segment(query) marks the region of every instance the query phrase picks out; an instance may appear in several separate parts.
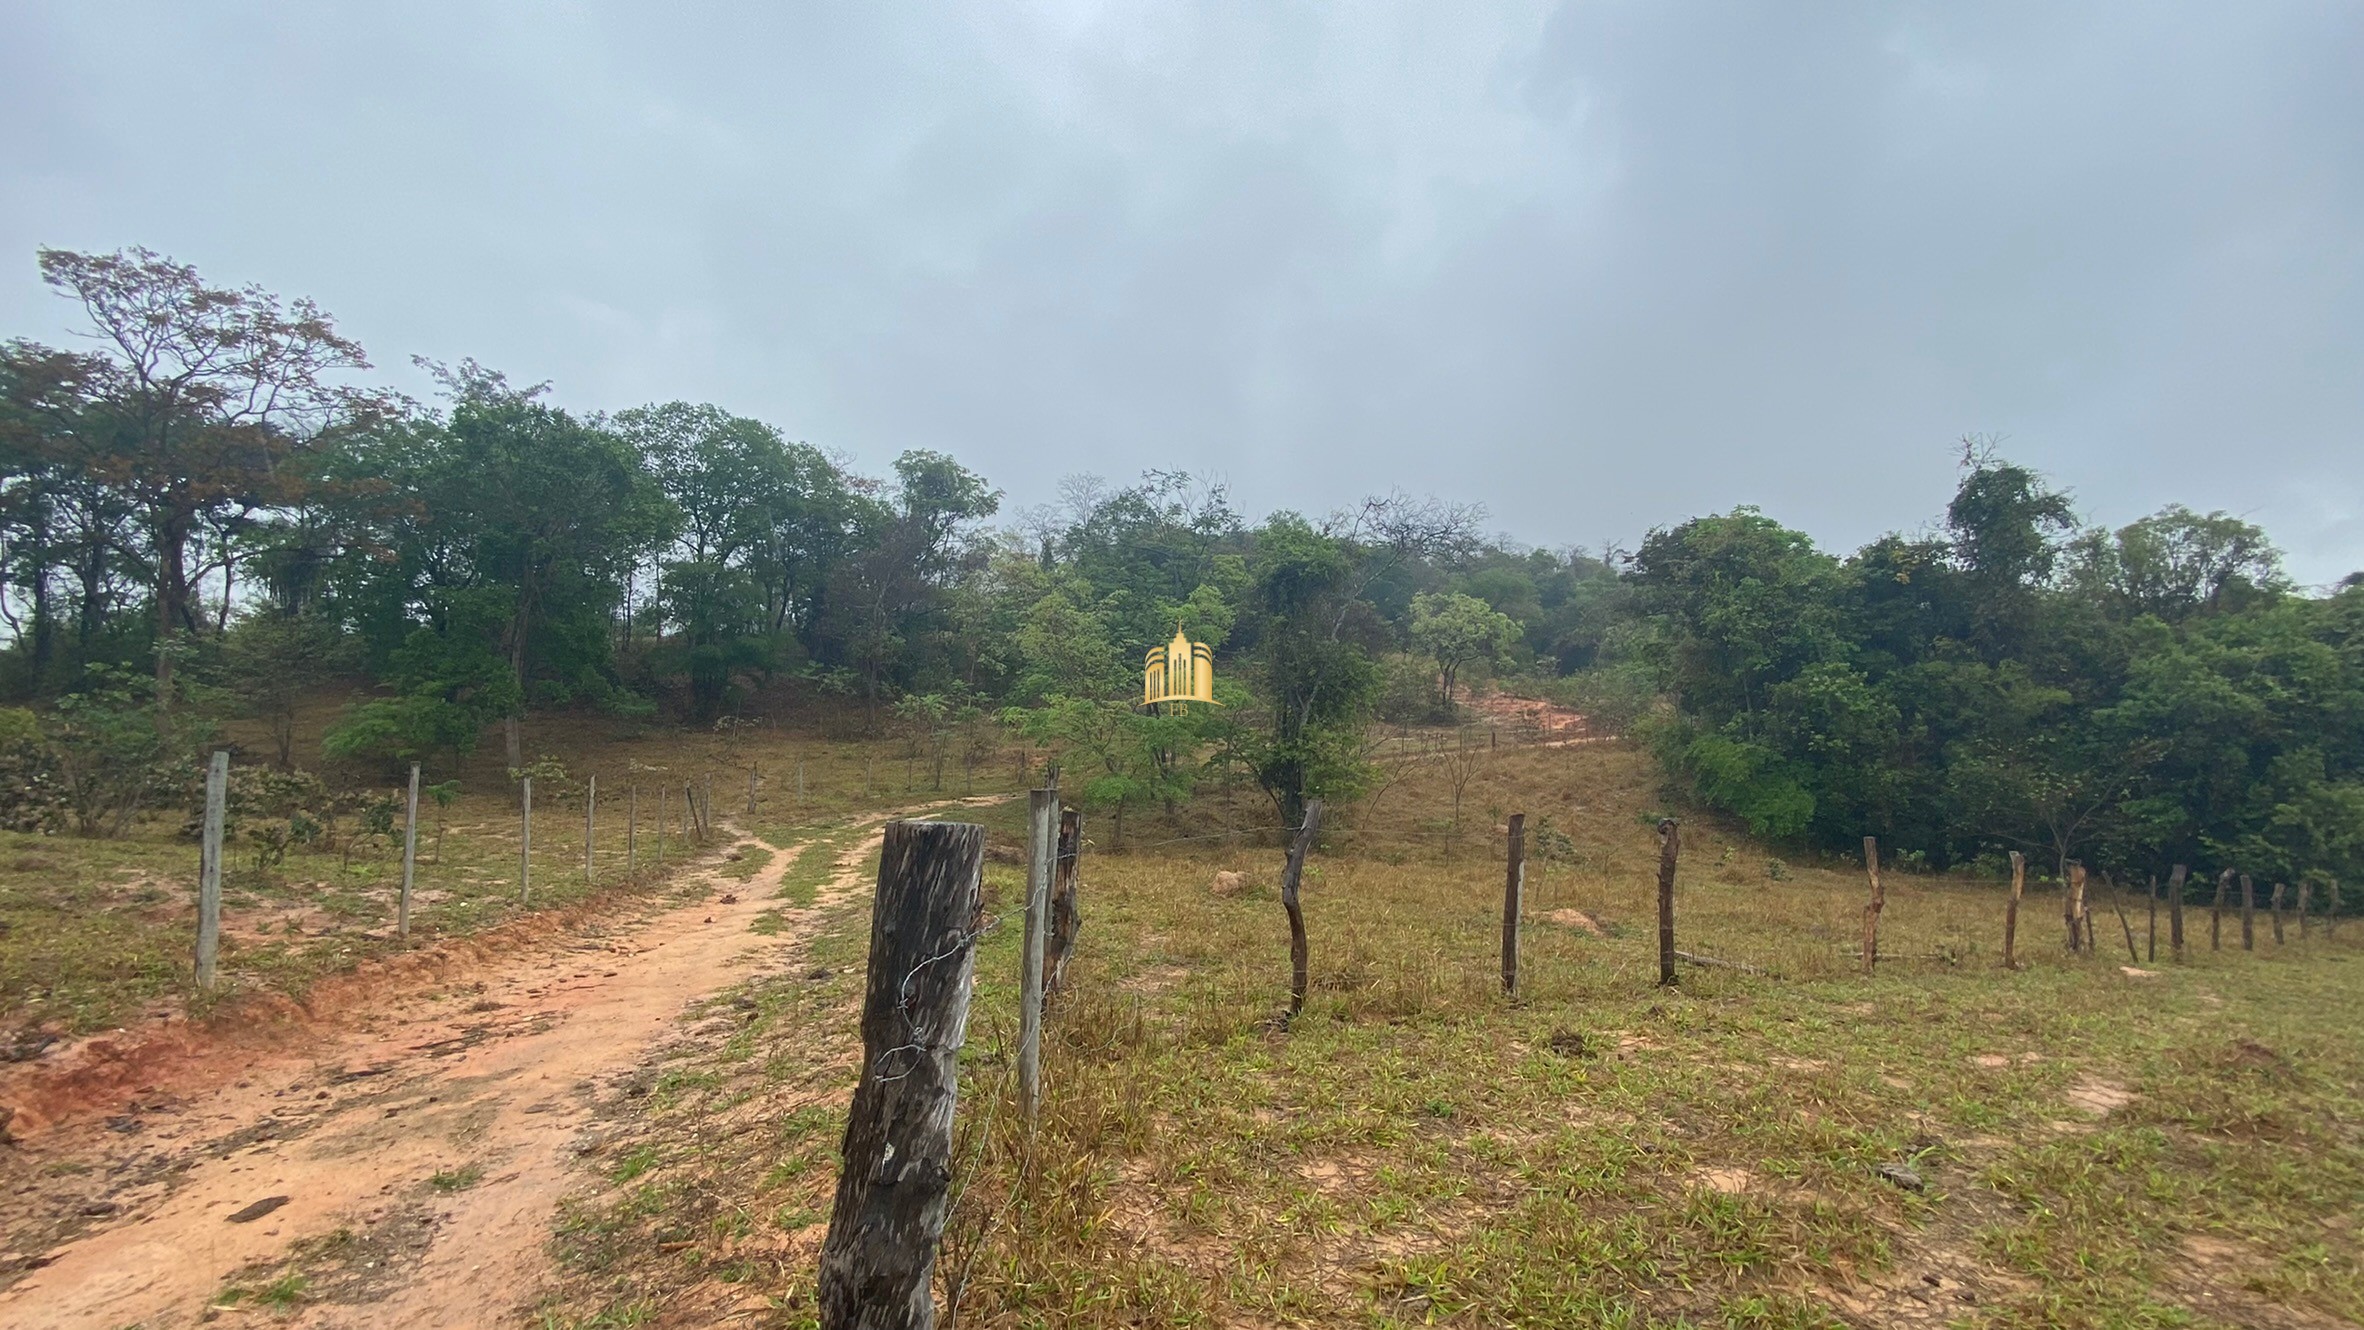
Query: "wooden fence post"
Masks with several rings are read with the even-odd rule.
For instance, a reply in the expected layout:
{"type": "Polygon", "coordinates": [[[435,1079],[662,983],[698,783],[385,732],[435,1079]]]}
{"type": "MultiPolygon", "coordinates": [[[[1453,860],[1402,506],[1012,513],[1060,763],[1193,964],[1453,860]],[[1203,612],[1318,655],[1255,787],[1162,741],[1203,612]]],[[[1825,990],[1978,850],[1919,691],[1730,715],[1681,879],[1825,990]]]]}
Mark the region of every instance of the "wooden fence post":
{"type": "Polygon", "coordinates": [[[1081,837],[1081,813],[1071,806],[1061,810],[1050,906],[1050,919],[1045,966],[1045,998],[1061,991],[1066,967],[1080,929],[1080,912],[1078,904],[1078,877],[1081,837]]]}
{"type": "Polygon", "coordinates": [[[588,777],[585,812],[585,880],[587,886],[595,883],[595,815],[597,792],[596,773],[588,777]]]}
{"type": "Polygon", "coordinates": [[[2025,859],[2022,851],[2010,851],[2011,889],[2007,905],[2004,932],[2004,968],[2014,970],[2018,968],[2015,956],[2015,945],[2017,918],[2025,880],[2025,859]]]}
{"type": "Polygon", "coordinates": [[[637,785],[635,781],[628,786],[628,803],[626,844],[627,860],[627,877],[636,880],[637,874],[636,840],[637,830],[637,785]]]}
{"type": "Polygon", "coordinates": [[[224,835],[229,753],[225,750],[215,750],[209,761],[206,785],[206,802],[202,833],[195,965],[197,986],[204,991],[212,991],[216,981],[221,903],[221,860],[224,835]]]}
{"type": "Polygon", "coordinates": [[[1680,845],[1678,823],[1672,818],[1662,818],[1658,824],[1661,849],[1657,880],[1658,900],[1659,985],[1671,987],[1677,985],[1675,934],[1674,889],[1680,845]]]}
{"type": "Polygon", "coordinates": [[[1514,813],[1507,818],[1506,871],[1501,936],[1500,972],[1504,995],[1514,998],[1518,995],[1519,949],[1519,925],[1523,906],[1525,813],[1514,813]]]}
{"type": "Polygon", "coordinates": [[[701,811],[701,823],[704,835],[710,840],[713,836],[713,817],[712,810],[713,774],[710,767],[704,774],[702,784],[701,811]]]}
{"type": "Polygon", "coordinates": [[[1865,864],[1869,881],[1869,896],[1864,915],[1862,951],[1862,972],[1867,977],[1874,973],[1877,954],[1877,933],[1880,916],[1884,907],[1884,889],[1880,873],[1878,843],[1876,837],[1866,836],[1863,840],[1865,864]]]}
{"type": "Polygon", "coordinates": [[[2085,909],[2086,871],[2082,863],[2073,861],[2067,866],[2068,880],[2064,885],[2064,918],[2067,936],[2067,949],[2072,953],[2078,952],[2091,941],[2089,929],[2082,928],[2087,914],[2085,909]]]}
{"type": "Polygon", "coordinates": [[[1041,788],[1029,792],[1028,866],[1021,962],[1021,1000],[1017,1074],[1022,1105],[1029,1128],[1036,1121],[1040,1098],[1039,1066],[1043,984],[1043,955],[1048,897],[1056,853],[1058,798],[1056,789],[1041,788]]]}
{"type": "Polygon", "coordinates": [[[2276,947],[2283,946],[2285,942],[2284,927],[2284,906],[2286,891],[2286,883],[2278,881],[2273,884],[2270,901],[2271,920],[2276,947]]]}
{"type": "Polygon", "coordinates": [[[2309,938],[2311,931],[2310,911],[2312,887],[2312,877],[2302,879],[2297,892],[2297,910],[2299,929],[2302,942],[2309,938]]]}
{"type": "Polygon", "coordinates": [[[707,837],[707,830],[700,817],[694,785],[686,780],[683,787],[685,811],[684,841],[690,844],[703,844],[707,837]]]}
{"type": "Polygon", "coordinates": [[[665,788],[661,783],[655,790],[654,851],[654,860],[656,866],[661,873],[665,852],[665,823],[667,799],[665,788]]]}
{"type": "Polygon", "coordinates": [[[413,762],[410,768],[404,833],[402,875],[397,914],[397,938],[403,940],[408,938],[415,872],[415,860],[417,817],[421,778],[420,764],[413,762]]]}
{"type": "Polygon", "coordinates": [[[965,1035],[980,913],[984,831],[974,824],[895,821],[885,827],[876,891],[861,1030],[864,1048],[863,1072],[850,1106],[841,1149],[842,1165],[820,1260],[817,1295],[820,1323],[827,1330],[926,1330],[934,1325],[933,1274],[947,1211],[959,1054],[965,1035]]]}
{"type": "Polygon", "coordinates": [[[2123,909],[2122,900],[2123,891],[2112,886],[2111,901],[2114,911],[2121,922],[2122,931],[2129,954],[2129,965],[2139,965],[2141,960],[2132,934],[2130,922],[2123,909]]]}
{"type": "Polygon", "coordinates": [[[2188,867],[2179,863],[2172,866],[2168,887],[2170,915],[2171,956],[2179,962],[2184,956],[2185,939],[2183,924],[2183,903],[2187,885],[2188,867]]]}
{"type": "Polygon", "coordinates": [[[2221,950],[2221,924],[2228,893],[2235,876],[2232,869],[2221,870],[2217,882],[2211,910],[2210,929],[2211,951],[2221,950]]]}
{"type": "Polygon", "coordinates": [[[759,780],[759,764],[751,764],[748,779],[747,815],[751,820],[757,815],[757,799],[759,780]]]}
{"type": "Polygon", "coordinates": [[[2242,944],[2244,951],[2255,950],[2254,917],[2255,897],[2252,879],[2248,874],[2241,874],[2239,880],[2241,891],[2241,924],[2242,944]]]}
{"type": "Polygon", "coordinates": [[[805,770],[805,763],[801,758],[796,761],[796,795],[797,803],[801,806],[806,797],[805,770]]]}
{"type": "Polygon", "coordinates": [[[2327,939],[2335,940],[2341,906],[2341,892],[2339,880],[2330,877],[2327,881],[2328,893],[2328,904],[2326,916],[2326,927],[2327,939]]]}
{"type": "Polygon", "coordinates": [[[2149,878],[2148,889],[2148,912],[2145,945],[2147,959],[2146,963],[2155,963],[2157,950],[2158,893],[2158,879],[2154,872],[2149,878]]]}
{"type": "Polygon", "coordinates": [[[522,905],[530,902],[530,867],[532,795],[532,777],[528,775],[521,778],[521,888],[520,901],[522,905]]]}
{"type": "Polygon", "coordinates": [[[1285,1025],[1301,1013],[1306,1002],[1309,983],[1309,947],[1301,905],[1300,886],[1305,861],[1318,830],[1323,804],[1320,799],[1305,801],[1303,821],[1292,840],[1284,866],[1281,896],[1291,931],[1291,1001],[1285,1025]]]}

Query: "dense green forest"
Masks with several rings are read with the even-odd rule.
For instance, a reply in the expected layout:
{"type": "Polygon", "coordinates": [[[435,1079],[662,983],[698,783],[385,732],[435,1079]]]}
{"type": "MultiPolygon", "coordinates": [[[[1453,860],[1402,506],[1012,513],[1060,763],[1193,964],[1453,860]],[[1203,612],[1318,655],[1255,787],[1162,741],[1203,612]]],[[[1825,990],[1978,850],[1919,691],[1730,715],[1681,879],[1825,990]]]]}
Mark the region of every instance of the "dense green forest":
{"type": "Polygon", "coordinates": [[[1441,722],[1481,676],[1572,704],[1653,746],[1680,791],[1776,840],[1842,850],[1867,833],[1940,869],[2023,848],[2045,866],[2075,858],[2140,875],[2180,862],[2289,878],[2355,876],[2364,847],[2364,579],[2302,595],[2256,526],[2176,507],[2114,531],[2090,529],[2045,478],[1974,445],[1933,534],[1888,536],[1842,558],[1749,507],[1651,532],[1633,553],[1533,550],[1481,534],[1482,512],[1388,494],[1320,519],[1283,511],[1252,521],[1209,479],[1152,470],[1130,486],[1074,477],[1055,504],[1011,514],[989,480],[938,452],[907,451],[880,477],[761,421],[682,401],[581,415],[476,363],[431,367],[439,396],[420,403],[368,385],[365,354],[309,302],[220,287],[146,250],[96,256],[49,250],[42,275],[84,313],[92,351],[11,340],[0,353],[0,689],[20,704],[0,721],[16,826],[102,833],[169,794],[221,716],[272,721],[275,764],[369,770],[466,753],[492,735],[513,769],[534,757],[533,717],[574,708],[722,723],[791,688],[874,730],[896,728],[941,768],[1012,730],[1059,753],[1087,798],[1116,810],[1178,804],[1211,769],[1251,776],[1290,820],[1307,797],[1352,797],[1368,778],[1374,722],[1441,722]],[[1220,708],[1151,715],[1131,705],[1141,653],[1177,626],[1217,648],[1220,708]],[[370,684],[314,753],[294,749],[296,706],[334,682],[370,684]]]}

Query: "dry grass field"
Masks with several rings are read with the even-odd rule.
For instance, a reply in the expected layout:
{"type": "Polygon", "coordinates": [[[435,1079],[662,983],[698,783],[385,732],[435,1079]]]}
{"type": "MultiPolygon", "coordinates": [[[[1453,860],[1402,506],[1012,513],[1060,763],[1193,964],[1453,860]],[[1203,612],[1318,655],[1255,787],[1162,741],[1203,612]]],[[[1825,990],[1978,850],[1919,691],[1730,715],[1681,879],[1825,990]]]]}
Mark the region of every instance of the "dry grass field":
{"type": "MultiPolygon", "coordinates": [[[[2208,951],[2205,909],[2191,918],[2192,952],[2152,964],[2129,968],[2110,901],[2097,902],[2098,955],[2064,953],[2056,891],[2033,888],[2021,921],[2022,971],[1999,968],[2003,892],[1997,883],[1890,873],[1878,975],[1856,973],[1864,886],[1859,865],[1776,864],[1768,850],[1705,822],[1686,826],[1678,909],[1681,946],[1767,972],[1686,968],[1674,991],[1655,986],[1656,783],[1644,755],[1613,743],[1491,751],[1463,775],[1458,833],[1446,763],[1404,759],[1383,791],[1337,820],[1305,878],[1314,988],[1306,1013],[1284,1031],[1288,956],[1269,809],[1239,791],[1202,801],[1183,822],[1137,819],[1125,854],[1093,842],[1082,865],[1084,928],[1069,985],[1047,1022],[1043,1117],[1029,1133],[1011,1105],[1020,868],[989,864],[988,903],[1001,921],[982,942],[959,1120],[960,1188],[940,1272],[957,1323],[998,1326],[2255,1327],[2338,1326],[2364,1316],[2364,923],[2277,946],[2261,920],[2258,952],[2208,951]],[[1529,813],[1531,865],[1521,996],[1499,993],[1501,817],[1529,813]],[[1210,891],[1221,870],[1245,874],[1245,891],[1210,891]]],[[[797,963],[701,1006],[649,1060],[596,1089],[605,1121],[583,1147],[594,1172],[555,1237],[567,1279],[542,1312],[546,1326],[813,1325],[813,1279],[856,1062],[868,896],[845,896],[797,963]]],[[[988,813],[997,848],[1020,842],[1014,801],[988,813]]],[[[831,855],[808,852],[797,866],[811,882],[831,855]]]]}
{"type": "MultiPolygon", "coordinates": [[[[0,833],[0,1029],[72,1037],[183,1009],[202,1014],[248,998],[300,998],[317,979],[394,953],[401,833],[366,835],[357,816],[342,818],[320,842],[290,846],[283,861],[265,864],[252,838],[234,838],[225,848],[221,983],[210,997],[192,987],[198,847],[186,831],[189,812],[156,809],[119,840],[0,833]]],[[[936,774],[892,743],[865,743],[757,727],[698,734],[606,717],[555,717],[529,724],[526,757],[546,767],[536,780],[531,901],[520,901],[519,800],[494,737],[462,763],[426,763],[425,784],[456,783],[450,803],[422,797],[412,928],[413,943],[470,936],[535,910],[597,905],[596,896],[653,889],[683,857],[684,784],[711,790],[716,819],[773,830],[775,834],[929,796],[936,774]],[[584,802],[591,776],[598,782],[594,878],[586,876],[584,802]],[[628,847],[627,821],[637,787],[639,830],[628,847]],[[749,769],[759,774],[754,817],[747,816],[749,769]]],[[[941,788],[951,794],[1016,786],[1015,753],[986,763],[948,762],[941,788]]],[[[341,703],[324,701],[302,716],[297,752],[313,752],[341,703]]],[[[233,731],[228,741],[248,740],[261,762],[262,735],[233,731]]],[[[383,772],[383,798],[400,797],[399,777],[383,772]]]]}

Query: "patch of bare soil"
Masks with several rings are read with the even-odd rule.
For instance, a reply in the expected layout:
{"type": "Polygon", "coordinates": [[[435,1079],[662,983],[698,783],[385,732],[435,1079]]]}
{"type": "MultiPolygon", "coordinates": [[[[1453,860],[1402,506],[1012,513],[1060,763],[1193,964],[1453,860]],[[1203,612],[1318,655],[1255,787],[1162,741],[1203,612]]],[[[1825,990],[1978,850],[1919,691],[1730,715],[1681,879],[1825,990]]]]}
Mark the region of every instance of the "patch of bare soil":
{"type": "Polygon", "coordinates": [[[1486,693],[1465,698],[1465,706],[1485,721],[1513,731],[1523,737],[1548,742],[1590,737],[1589,723],[1585,715],[1569,707],[1543,700],[1514,697],[1500,693],[1486,693]]]}
{"type": "MultiPolygon", "coordinates": [[[[787,910],[772,896],[796,854],[780,854],[749,883],[717,878],[718,852],[690,868],[688,903],[654,914],[603,942],[551,931],[542,947],[512,952],[475,979],[373,1008],[355,1003],[341,1028],[283,1022],[281,1049],[190,1033],[116,1060],[110,1075],[81,1077],[86,1100],[94,1083],[135,1087],[111,1117],[76,1120],[72,1101],[51,1100],[40,1121],[54,1125],[4,1155],[10,1203],[0,1233],[0,1326],[170,1329],[209,1320],[216,1295],[270,1271],[298,1270],[307,1277],[295,1326],[463,1327],[520,1322],[550,1277],[546,1244],[557,1203],[577,1182],[576,1157],[589,1150],[594,1087],[652,1063],[648,1051],[689,1004],[792,954],[819,909],[787,910]],[[791,926],[768,935],[749,931],[757,916],[778,909],[791,926]]],[[[104,1071],[108,1057],[85,1047],[76,1054],[104,1071]]]]}

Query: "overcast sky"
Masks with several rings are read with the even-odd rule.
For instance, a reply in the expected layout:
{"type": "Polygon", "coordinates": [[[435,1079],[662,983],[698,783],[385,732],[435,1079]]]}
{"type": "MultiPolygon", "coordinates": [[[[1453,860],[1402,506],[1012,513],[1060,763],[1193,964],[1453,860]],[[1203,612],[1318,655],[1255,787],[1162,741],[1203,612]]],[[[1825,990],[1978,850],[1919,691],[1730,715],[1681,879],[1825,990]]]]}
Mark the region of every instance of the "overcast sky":
{"type": "Polygon", "coordinates": [[[0,334],[65,339],[73,312],[38,282],[33,249],[151,246],[227,281],[317,298],[400,388],[425,391],[409,357],[475,358],[585,409],[707,399],[879,469],[905,447],[949,450],[1025,504],[1051,498],[1059,476],[1179,466],[1228,478],[1243,508],[1323,510],[1388,485],[1486,505],[1497,528],[1534,545],[1632,543],[1651,526],[1751,502],[1839,550],[1934,518],[1950,492],[1959,436],[1985,433],[2073,490],[2089,519],[2117,525],[2174,500],[2264,523],[2307,583],[2364,568],[2364,4],[2079,4],[898,5],[127,5],[0,0],[0,334]]]}

